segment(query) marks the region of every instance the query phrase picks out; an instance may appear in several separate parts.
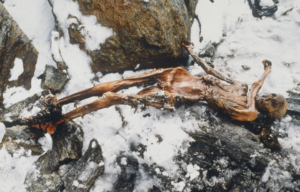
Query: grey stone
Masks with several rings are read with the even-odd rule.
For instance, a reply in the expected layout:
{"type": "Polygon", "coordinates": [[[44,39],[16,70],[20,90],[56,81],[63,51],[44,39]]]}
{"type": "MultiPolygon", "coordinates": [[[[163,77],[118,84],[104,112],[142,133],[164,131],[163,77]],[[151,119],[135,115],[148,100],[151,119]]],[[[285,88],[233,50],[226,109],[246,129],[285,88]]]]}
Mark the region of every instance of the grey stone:
{"type": "Polygon", "coordinates": [[[246,65],[242,65],[242,68],[245,70],[250,70],[252,68],[246,65]]]}
{"type": "Polygon", "coordinates": [[[34,155],[41,155],[44,151],[41,146],[41,144],[37,142],[40,138],[44,136],[44,133],[41,131],[36,129],[32,129],[26,126],[22,126],[16,125],[16,126],[9,128],[6,129],[6,132],[0,144],[0,150],[3,146],[7,150],[9,154],[13,155],[16,154],[20,156],[27,156],[27,153],[29,156],[34,155]],[[20,152],[21,148],[25,150],[25,154],[24,152],[20,152]]]}
{"type": "Polygon", "coordinates": [[[29,90],[31,87],[31,80],[34,74],[36,64],[38,56],[38,52],[32,44],[28,37],[26,36],[18,25],[10,15],[2,4],[0,2],[0,64],[1,62],[0,69],[0,108],[4,108],[3,101],[3,94],[7,87],[23,86],[25,89],[29,90]],[[14,66],[14,62],[16,58],[22,59],[24,71],[16,80],[9,81],[11,75],[10,71],[14,66]]]}
{"type": "Polygon", "coordinates": [[[215,50],[216,52],[215,46],[210,42],[208,42],[200,53],[199,56],[202,57],[213,57],[215,54],[215,50]]]}
{"type": "Polygon", "coordinates": [[[48,192],[55,192],[60,191],[64,189],[64,183],[61,177],[58,172],[60,166],[62,165],[78,159],[81,157],[81,152],[83,144],[83,132],[80,126],[71,121],[69,124],[61,124],[57,127],[57,131],[52,135],[53,145],[52,150],[48,151],[38,159],[35,163],[36,169],[27,173],[25,180],[26,189],[27,191],[48,192]]]}
{"type": "Polygon", "coordinates": [[[62,124],[58,125],[56,132],[52,136],[53,141],[53,145],[52,150],[48,151],[37,160],[36,164],[38,169],[40,170],[41,174],[50,174],[58,170],[60,165],[70,161],[79,159],[81,156],[81,152],[83,144],[83,133],[82,128],[78,125],[71,121],[70,123],[66,124],[62,124]]]}
{"type": "Polygon", "coordinates": [[[68,165],[67,171],[65,171],[61,174],[64,185],[67,191],[82,192],[88,192],[94,184],[95,180],[104,173],[104,164],[103,159],[102,152],[101,148],[96,139],[92,139],[87,150],[83,156],[79,160],[74,163],[71,163],[69,167],[68,165]]]}
{"type": "Polygon", "coordinates": [[[300,113],[300,99],[292,98],[287,98],[288,106],[288,111],[296,112],[300,113]]]}
{"type": "Polygon", "coordinates": [[[57,93],[61,92],[64,87],[69,80],[68,75],[64,73],[52,66],[48,65],[46,65],[44,73],[38,78],[40,78],[42,79],[42,83],[41,85],[43,89],[48,89],[52,91],[50,92],[57,93]]]}
{"type": "Polygon", "coordinates": [[[49,94],[49,91],[45,90],[47,91],[40,92],[42,93],[34,94],[34,95],[23,100],[14,104],[6,109],[3,109],[1,113],[0,114],[0,122],[11,121],[17,121],[19,118],[20,113],[21,113],[24,109],[29,108],[38,100],[43,96],[45,96],[49,94]]]}
{"type": "Polygon", "coordinates": [[[62,191],[64,187],[63,182],[57,172],[53,172],[52,174],[48,174],[40,175],[38,171],[34,171],[27,174],[26,178],[24,183],[26,187],[26,191],[31,192],[57,192],[62,191]]]}

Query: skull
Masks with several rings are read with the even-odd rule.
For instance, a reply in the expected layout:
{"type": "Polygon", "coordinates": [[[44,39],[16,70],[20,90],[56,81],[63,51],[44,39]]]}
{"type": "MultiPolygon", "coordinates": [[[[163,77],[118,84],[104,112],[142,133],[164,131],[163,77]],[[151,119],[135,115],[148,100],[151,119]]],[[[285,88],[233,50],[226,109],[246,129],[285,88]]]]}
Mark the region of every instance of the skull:
{"type": "Polygon", "coordinates": [[[282,95],[273,93],[272,94],[260,96],[261,97],[257,96],[256,100],[256,104],[257,108],[260,112],[267,113],[268,116],[275,119],[280,118],[284,116],[287,110],[287,102],[285,98],[282,95]]]}

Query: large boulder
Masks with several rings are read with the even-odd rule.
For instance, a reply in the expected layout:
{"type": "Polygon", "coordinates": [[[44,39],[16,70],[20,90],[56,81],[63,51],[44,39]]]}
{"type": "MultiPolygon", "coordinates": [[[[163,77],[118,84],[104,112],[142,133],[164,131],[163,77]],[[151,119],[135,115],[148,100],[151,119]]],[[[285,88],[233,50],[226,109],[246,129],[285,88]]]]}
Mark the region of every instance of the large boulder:
{"type": "Polygon", "coordinates": [[[34,74],[36,64],[38,56],[38,52],[32,44],[28,37],[27,37],[7,11],[4,6],[0,2],[0,64],[0,108],[4,108],[3,103],[3,94],[7,87],[22,86],[27,90],[31,88],[31,80],[34,74]],[[17,67],[16,69],[13,67],[17,67]]]}
{"type": "MultiPolygon", "coordinates": [[[[122,0],[118,1],[104,0],[77,0],[81,12],[85,15],[94,15],[99,23],[104,26],[113,30],[113,35],[106,39],[104,43],[100,43],[97,49],[89,50],[86,47],[85,34],[93,34],[85,32],[88,30],[78,16],[72,15],[68,16],[68,22],[55,26],[65,27],[67,23],[70,42],[73,44],[79,44],[80,48],[85,50],[92,58],[91,66],[94,71],[111,72],[135,68],[139,63],[141,68],[158,67],[164,67],[177,65],[185,60],[187,55],[181,45],[182,39],[190,39],[190,32],[194,17],[196,5],[199,0],[158,0],[154,1],[134,0],[122,0]]],[[[55,10],[59,3],[59,0],[48,0],[55,10]]],[[[61,29],[58,29],[61,35],[65,35],[61,29]]],[[[57,19],[57,23],[66,21],[57,19]]]]}

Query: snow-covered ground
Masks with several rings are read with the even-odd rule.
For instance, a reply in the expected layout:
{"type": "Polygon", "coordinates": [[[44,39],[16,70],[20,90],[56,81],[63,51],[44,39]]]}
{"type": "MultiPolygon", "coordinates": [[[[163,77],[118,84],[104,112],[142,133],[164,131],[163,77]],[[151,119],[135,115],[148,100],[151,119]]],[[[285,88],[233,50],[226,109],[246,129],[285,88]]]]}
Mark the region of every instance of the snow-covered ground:
{"type": "MultiPolygon", "coordinates": [[[[275,92],[288,96],[286,91],[292,89],[300,80],[300,35],[300,1],[290,0],[280,1],[277,11],[273,17],[259,19],[253,17],[246,0],[215,0],[214,4],[208,0],[199,0],[196,11],[201,22],[201,34],[204,40],[201,44],[199,40],[199,27],[196,20],[192,27],[192,40],[196,46],[195,51],[199,52],[208,42],[219,43],[214,62],[216,69],[232,78],[250,84],[257,80],[263,72],[262,60],[267,59],[273,62],[272,72],[266,80],[260,93],[275,92]],[[284,11],[294,7],[287,15],[283,15],[284,11]],[[245,70],[242,65],[249,66],[250,70],[245,70]]],[[[191,131],[197,129],[199,120],[191,119],[183,121],[176,112],[172,113],[150,108],[145,111],[135,113],[129,106],[115,106],[86,115],[83,119],[78,118],[74,121],[83,127],[84,133],[84,139],[83,154],[87,148],[90,140],[96,137],[103,150],[103,155],[105,159],[105,174],[97,180],[92,191],[109,191],[121,170],[114,160],[121,153],[131,153],[129,144],[133,142],[145,144],[147,148],[143,159],[134,154],[138,161],[150,165],[155,162],[166,169],[166,174],[172,175],[176,174],[177,166],[172,160],[179,150],[184,154],[189,143],[193,139],[184,131],[191,131]],[[161,137],[162,141],[158,142],[157,134],[161,137]],[[152,115],[144,117],[148,113],[152,115]]],[[[54,31],[54,19],[47,0],[5,0],[4,5],[33,43],[39,52],[39,56],[36,70],[30,92],[20,88],[9,88],[5,94],[5,106],[8,106],[33,94],[40,91],[40,82],[37,78],[43,71],[46,64],[57,66],[52,59],[50,47],[52,31],[54,31]]],[[[99,82],[92,81],[95,75],[88,66],[92,59],[76,45],[69,44],[69,39],[60,38],[56,44],[64,60],[69,67],[68,71],[71,79],[59,97],[62,97],[100,83],[127,77],[146,71],[127,71],[121,74],[117,73],[108,74],[104,76],[100,73],[95,74],[100,77],[99,82]]],[[[24,191],[23,182],[27,172],[33,168],[32,164],[38,157],[11,157],[4,149],[0,149],[0,191],[24,191]]],[[[81,19],[84,25],[93,32],[90,36],[88,46],[90,50],[97,48],[96,43],[103,42],[112,32],[96,23],[95,17],[82,16],[73,0],[55,0],[54,5],[54,13],[58,15],[58,20],[67,24],[75,21],[66,18],[69,12],[81,19]],[[71,6],[56,6],[55,3],[67,4],[71,6]]],[[[290,117],[285,117],[282,123],[283,131],[289,136],[279,142],[285,148],[294,148],[300,152],[299,143],[296,135],[300,133],[300,127],[289,126],[288,121],[290,117]]],[[[280,169],[276,167],[277,162],[271,162],[262,180],[272,189],[272,183],[278,179],[282,179],[286,183],[291,182],[290,175],[272,177],[270,171],[279,173],[280,169]]],[[[156,181],[145,177],[137,186],[137,191],[144,191],[154,185],[156,181]]],[[[196,64],[189,67],[191,73],[196,74],[204,71],[196,64]]],[[[200,170],[190,165],[189,174],[197,177],[200,170]]],[[[139,90],[136,86],[124,91],[124,93],[135,93],[139,90]]],[[[63,108],[64,112],[72,110],[74,106],[70,104],[63,108]]],[[[4,127],[0,123],[0,141],[5,131],[4,127]]],[[[61,26],[66,38],[68,33],[67,26],[61,26]]],[[[92,98],[79,103],[81,105],[89,102],[96,98],[92,98]]],[[[270,5],[272,1],[263,0],[264,5],[270,5]]],[[[178,184],[178,190],[183,186],[178,184]]],[[[190,115],[187,109],[186,116],[190,115]]],[[[299,153],[294,160],[300,157],[299,153]]],[[[300,165],[295,164],[300,170],[300,165]]]]}

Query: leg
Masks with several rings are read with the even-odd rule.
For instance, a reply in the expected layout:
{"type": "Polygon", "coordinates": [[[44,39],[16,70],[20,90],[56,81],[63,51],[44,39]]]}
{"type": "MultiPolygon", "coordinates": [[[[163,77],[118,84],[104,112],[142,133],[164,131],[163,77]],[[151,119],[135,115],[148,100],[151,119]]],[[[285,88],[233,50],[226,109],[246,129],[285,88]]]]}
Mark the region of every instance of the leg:
{"type": "Polygon", "coordinates": [[[141,91],[136,95],[126,95],[109,92],[104,93],[102,97],[99,98],[93,102],[75,109],[63,115],[62,119],[67,122],[73,119],[81,116],[82,117],[87,114],[91,112],[96,111],[100,109],[107,108],[113,105],[124,104],[132,106],[136,106],[140,104],[143,104],[165,109],[166,110],[173,110],[182,103],[193,103],[198,101],[203,98],[197,97],[188,97],[170,93],[163,91],[157,87],[151,86],[146,88],[141,91]]]}
{"type": "Polygon", "coordinates": [[[156,80],[155,77],[161,74],[170,72],[174,69],[158,69],[152,71],[146,72],[136,76],[134,76],[124,79],[114,81],[100,84],[95,86],[70,95],[63,98],[57,101],[57,104],[62,105],[74,102],[77,100],[81,100],[94,96],[102,96],[104,93],[109,92],[116,92],[122,89],[128,88],[136,85],[142,83],[151,82],[152,80],[154,84],[156,80]]]}
{"type": "Polygon", "coordinates": [[[237,82],[233,80],[227,77],[226,77],[217,71],[215,70],[203,61],[193,52],[194,44],[192,42],[186,41],[187,42],[182,42],[182,44],[189,52],[191,56],[192,56],[196,63],[200,65],[207,74],[212,75],[218,78],[231,84],[233,84],[237,82]]]}

